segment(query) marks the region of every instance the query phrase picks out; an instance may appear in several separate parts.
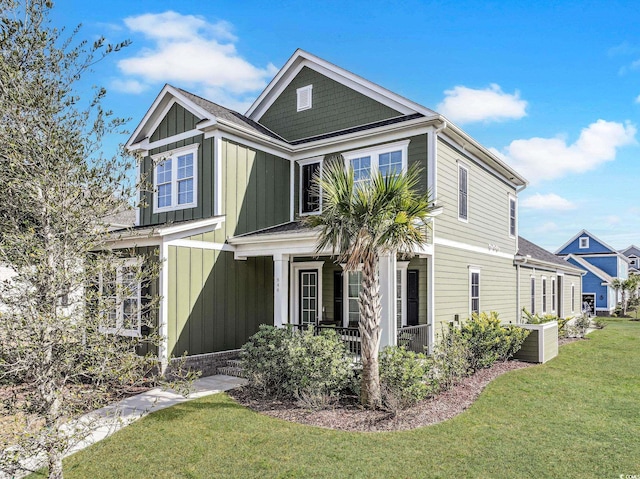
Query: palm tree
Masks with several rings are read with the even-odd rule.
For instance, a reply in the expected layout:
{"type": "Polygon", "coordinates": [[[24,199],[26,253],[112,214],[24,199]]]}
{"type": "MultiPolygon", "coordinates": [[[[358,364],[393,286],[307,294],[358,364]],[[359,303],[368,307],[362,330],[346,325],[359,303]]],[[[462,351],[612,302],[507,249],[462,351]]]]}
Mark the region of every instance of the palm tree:
{"type": "Polygon", "coordinates": [[[380,406],[381,396],[378,363],[378,352],[380,341],[381,308],[378,269],[380,255],[401,252],[408,255],[426,241],[426,225],[433,208],[428,191],[425,195],[417,193],[420,169],[411,167],[406,173],[395,173],[384,177],[380,172],[373,174],[369,182],[355,184],[353,168],[345,169],[342,158],[327,162],[322,175],[315,178],[315,187],[322,196],[322,214],[306,218],[307,223],[321,229],[317,244],[317,253],[329,249],[339,262],[345,263],[345,271],[354,271],[362,267],[362,287],[359,298],[359,328],[361,335],[361,355],[363,368],[360,400],[363,405],[374,408],[380,406]]]}

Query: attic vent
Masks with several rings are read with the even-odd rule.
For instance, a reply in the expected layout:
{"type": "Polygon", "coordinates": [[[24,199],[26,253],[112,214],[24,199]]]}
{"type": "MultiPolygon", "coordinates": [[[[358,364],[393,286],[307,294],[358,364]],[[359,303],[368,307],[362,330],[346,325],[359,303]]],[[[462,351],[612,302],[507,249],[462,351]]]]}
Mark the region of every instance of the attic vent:
{"type": "Polygon", "coordinates": [[[585,249],[589,248],[589,237],[580,237],[579,240],[579,248],[581,249],[585,249]]]}
{"type": "Polygon", "coordinates": [[[311,109],[312,105],[312,84],[307,86],[303,87],[297,89],[297,111],[301,111],[311,109]]]}

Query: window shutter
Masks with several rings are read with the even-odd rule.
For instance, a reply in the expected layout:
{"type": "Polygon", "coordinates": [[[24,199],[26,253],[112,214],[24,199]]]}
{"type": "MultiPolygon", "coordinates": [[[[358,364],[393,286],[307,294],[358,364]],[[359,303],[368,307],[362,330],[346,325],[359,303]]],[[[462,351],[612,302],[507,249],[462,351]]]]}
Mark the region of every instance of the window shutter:
{"type": "Polygon", "coordinates": [[[334,271],[334,320],[338,326],[342,326],[343,322],[343,271],[334,271]]]}
{"type": "Polygon", "coordinates": [[[310,109],[312,106],[312,84],[304,87],[297,89],[297,111],[300,111],[310,109]]]}

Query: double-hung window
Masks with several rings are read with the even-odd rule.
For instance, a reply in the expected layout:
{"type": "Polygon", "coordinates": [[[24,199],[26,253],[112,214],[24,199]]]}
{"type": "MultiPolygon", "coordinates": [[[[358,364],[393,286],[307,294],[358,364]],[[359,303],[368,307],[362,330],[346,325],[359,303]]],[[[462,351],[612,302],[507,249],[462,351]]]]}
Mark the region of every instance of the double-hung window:
{"type": "Polygon", "coordinates": [[[155,187],[154,200],[154,212],[160,212],[195,207],[197,203],[197,167],[198,145],[191,145],[164,153],[157,154],[152,157],[155,163],[155,172],[154,183],[155,187]]]}
{"type": "Polygon", "coordinates": [[[469,290],[470,312],[471,314],[480,312],[480,269],[475,267],[469,267],[469,290]]]}
{"type": "Polygon", "coordinates": [[[458,167],[458,218],[463,221],[468,221],[468,180],[469,182],[468,173],[468,168],[459,162],[458,167]]]}
{"type": "Polygon", "coordinates": [[[535,314],[536,312],[536,286],[535,277],[531,275],[531,302],[530,306],[531,314],[535,314]]]}
{"type": "Polygon", "coordinates": [[[101,306],[103,313],[103,324],[100,329],[102,332],[127,336],[141,336],[141,313],[142,305],[140,277],[140,260],[133,258],[117,262],[101,272],[99,278],[99,287],[101,306]]]}
{"type": "Polygon", "coordinates": [[[515,196],[509,195],[509,233],[510,237],[515,238],[517,231],[517,213],[516,200],[515,196]]]}
{"type": "Polygon", "coordinates": [[[405,140],[388,144],[378,146],[362,150],[348,152],[343,154],[347,168],[352,168],[354,175],[354,183],[357,185],[368,183],[373,175],[380,171],[384,177],[400,173],[407,170],[409,140],[405,140]]]}
{"type": "Polygon", "coordinates": [[[322,196],[320,187],[315,183],[315,179],[322,175],[322,157],[318,157],[300,161],[300,214],[305,215],[317,213],[321,212],[322,196]]]}
{"type": "Polygon", "coordinates": [[[551,299],[552,297],[551,306],[551,311],[555,313],[556,307],[556,280],[555,278],[551,278],[551,299]]]}
{"type": "Polygon", "coordinates": [[[541,282],[542,280],[542,313],[546,315],[547,309],[547,279],[546,277],[542,277],[541,282]]]}

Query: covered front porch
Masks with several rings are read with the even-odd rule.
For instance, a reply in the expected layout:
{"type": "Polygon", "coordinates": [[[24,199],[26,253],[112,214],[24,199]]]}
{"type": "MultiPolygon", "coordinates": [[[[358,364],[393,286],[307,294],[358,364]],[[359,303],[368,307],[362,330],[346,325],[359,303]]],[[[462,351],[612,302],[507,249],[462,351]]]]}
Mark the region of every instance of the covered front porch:
{"type": "MultiPolygon", "coordinates": [[[[358,300],[362,280],[361,271],[347,271],[328,254],[317,255],[315,251],[316,233],[296,222],[242,237],[233,238],[229,242],[235,246],[235,258],[241,260],[256,256],[269,256],[273,258],[274,268],[274,325],[278,327],[289,325],[300,328],[312,326],[318,331],[327,328],[336,328],[353,353],[357,353],[359,338],[358,323],[360,314],[358,300]]],[[[401,254],[391,254],[380,257],[379,273],[382,311],[381,318],[381,347],[400,344],[418,352],[431,349],[433,344],[433,252],[431,244],[409,258],[401,254]]]]}

